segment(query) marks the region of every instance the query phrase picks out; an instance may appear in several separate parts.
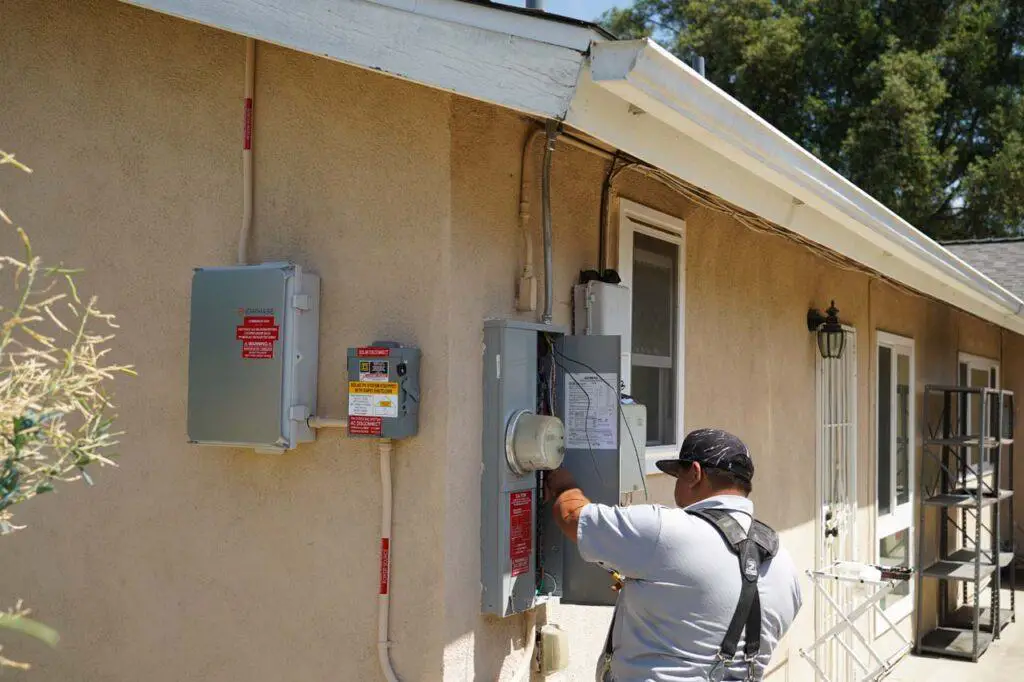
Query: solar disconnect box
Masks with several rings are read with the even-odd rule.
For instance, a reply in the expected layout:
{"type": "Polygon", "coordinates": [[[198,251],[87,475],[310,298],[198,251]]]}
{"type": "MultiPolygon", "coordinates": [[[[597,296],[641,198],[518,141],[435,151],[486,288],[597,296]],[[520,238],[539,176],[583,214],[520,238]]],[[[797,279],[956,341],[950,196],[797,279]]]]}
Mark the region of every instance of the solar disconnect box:
{"type": "Polygon", "coordinates": [[[420,349],[388,341],[376,341],[373,345],[348,349],[348,425],[347,432],[350,437],[406,438],[417,435],[418,427],[420,349]]]}
{"type": "Polygon", "coordinates": [[[291,263],[269,263],[258,265],[196,268],[192,279],[187,430],[190,443],[251,448],[261,452],[280,453],[316,438],[306,419],[316,411],[320,278],[291,263]]]}

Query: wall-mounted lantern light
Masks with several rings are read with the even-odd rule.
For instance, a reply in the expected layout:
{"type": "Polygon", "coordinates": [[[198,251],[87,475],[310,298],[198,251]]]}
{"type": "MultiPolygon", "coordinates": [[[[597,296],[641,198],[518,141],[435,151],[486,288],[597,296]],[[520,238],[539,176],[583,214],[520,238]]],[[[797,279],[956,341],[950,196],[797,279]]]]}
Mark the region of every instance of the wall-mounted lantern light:
{"type": "Polygon", "coordinates": [[[838,319],[838,311],[833,300],[825,315],[816,309],[810,309],[807,314],[807,322],[809,331],[816,332],[818,349],[823,359],[836,359],[841,358],[845,345],[845,333],[838,319]]]}

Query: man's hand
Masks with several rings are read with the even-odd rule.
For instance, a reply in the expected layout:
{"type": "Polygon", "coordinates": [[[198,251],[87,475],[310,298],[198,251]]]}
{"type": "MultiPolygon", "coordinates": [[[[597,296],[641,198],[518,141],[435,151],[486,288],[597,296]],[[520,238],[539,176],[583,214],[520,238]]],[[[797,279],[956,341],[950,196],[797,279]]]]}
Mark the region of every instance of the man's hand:
{"type": "Polygon", "coordinates": [[[566,537],[576,543],[580,513],[585,506],[590,503],[578,487],[572,475],[563,466],[555,470],[547,472],[545,476],[545,501],[552,501],[552,509],[556,523],[566,537]]]}
{"type": "Polygon", "coordinates": [[[546,472],[544,476],[545,488],[545,501],[550,501],[555,499],[565,491],[577,487],[575,480],[571,473],[562,466],[557,469],[546,472]]]}

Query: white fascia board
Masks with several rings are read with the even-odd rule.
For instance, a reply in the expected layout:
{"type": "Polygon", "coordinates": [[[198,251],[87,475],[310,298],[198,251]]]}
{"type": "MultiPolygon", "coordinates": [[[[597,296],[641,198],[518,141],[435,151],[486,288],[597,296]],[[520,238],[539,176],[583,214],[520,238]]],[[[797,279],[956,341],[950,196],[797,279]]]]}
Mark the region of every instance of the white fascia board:
{"type": "Polygon", "coordinates": [[[421,84],[543,117],[562,118],[567,111],[589,43],[582,38],[581,29],[593,38],[594,32],[579,27],[462,3],[439,0],[236,0],[121,0],[126,3],[295,50],[381,72],[421,84]],[[478,10],[506,19],[503,30],[497,19],[478,10]],[[452,20],[457,10],[462,10],[461,21],[452,20]],[[513,28],[530,37],[512,34],[513,28]]]}
{"type": "Polygon", "coordinates": [[[589,78],[583,77],[566,121],[584,131],[596,125],[605,133],[600,138],[789,229],[937,298],[952,302],[951,290],[960,292],[957,305],[998,324],[1017,328],[1024,302],[917,230],[711,83],[654,43],[645,40],[600,43],[592,46],[589,78]],[[695,157],[679,161],[667,152],[666,142],[680,135],[715,153],[701,161],[720,167],[718,172],[700,169],[696,176],[677,173],[673,168],[696,165],[695,157]],[[782,209],[778,199],[764,206],[765,187],[759,187],[753,197],[737,189],[741,183],[707,183],[712,175],[735,177],[740,168],[779,191],[791,204],[782,209]],[[644,128],[644,134],[614,128],[630,125],[621,117],[617,125],[598,124],[596,119],[614,117],[614,112],[604,112],[615,103],[592,92],[596,87],[633,106],[632,128],[644,128]],[[632,149],[618,144],[615,138],[630,138],[632,149]],[[926,277],[910,276],[900,262],[926,277]],[[792,198],[805,205],[793,209],[792,198]]]}

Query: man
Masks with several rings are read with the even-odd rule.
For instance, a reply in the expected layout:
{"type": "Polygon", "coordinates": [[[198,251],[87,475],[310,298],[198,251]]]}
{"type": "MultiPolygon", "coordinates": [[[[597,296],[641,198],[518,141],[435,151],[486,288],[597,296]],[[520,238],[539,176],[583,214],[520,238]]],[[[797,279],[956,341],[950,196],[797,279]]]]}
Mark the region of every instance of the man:
{"type": "MultiPolygon", "coordinates": [[[[760,680],[779,641],[791,625],[803,602],[797,572],[788,553],[778,547],[775,532],[753,521],[753,506],[750,500],[754,467],[746,446],[737,437],[718,429],[702,429],[688,434],[677,458],[657,462],[658,469],[676,478],[674,497],[679,509],[653,505],[614,507],[589,502],[566,469],[555,470],[546,476],[547,498],[552,500],[555,519],[563,533],[577,543],[581,557],[622,575],[622,586],[605,653],[613,682],[704,682],[708,680],[760,680]],[[742,539],[760,540],[737,555],[715,523],[730,526],[742,539]],[[744,609],[740,609],[741,586],[748,580],[744,609]],[[747,644],[741,630],[758,629],[747,644]],[[732,653],[726,640],[727,630],[733,630],[732,653]],[[741,572],[741,555],[747,568],[745,579],[741,572]]],[[[599,679],[605,679],[599,662],[599,679]]]]}

